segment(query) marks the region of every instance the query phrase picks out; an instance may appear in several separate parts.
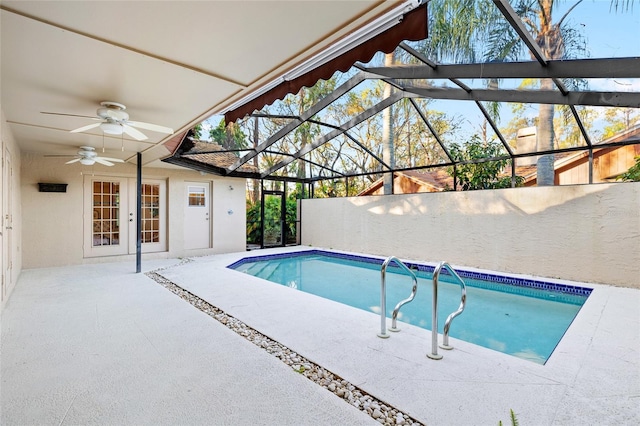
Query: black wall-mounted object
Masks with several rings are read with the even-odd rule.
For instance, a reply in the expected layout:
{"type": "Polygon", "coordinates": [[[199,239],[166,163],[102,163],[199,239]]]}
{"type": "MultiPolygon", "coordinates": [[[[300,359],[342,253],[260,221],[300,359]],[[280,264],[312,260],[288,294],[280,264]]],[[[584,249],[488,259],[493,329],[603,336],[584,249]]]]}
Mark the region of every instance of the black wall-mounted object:
{"type": "Polygon", "coordinates": [[[39,192],[47,192],[66,193],[67,185],[69,184],[61,183],[38,183],[39,192]]]}

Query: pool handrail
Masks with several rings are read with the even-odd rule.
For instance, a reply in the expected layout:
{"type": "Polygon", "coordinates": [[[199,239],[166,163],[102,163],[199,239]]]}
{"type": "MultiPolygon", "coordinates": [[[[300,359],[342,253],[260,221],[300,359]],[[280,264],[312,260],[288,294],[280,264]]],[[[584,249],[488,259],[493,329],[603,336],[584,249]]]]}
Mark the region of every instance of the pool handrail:
{"type": "Polygon", "coordinates": [[[440,348],[447,350],[453,349],[453,346],[449,345],[449,334],[451,323],[453,319],[460,315],[464,310],[466,306],[466,284],[462,279],[457,273],[448,263],[444,262],[441,268],[446,268],[457,280],[460,285],[461,289],[461,302],[457,310],[451,313],[447,318],[444,325],[443,332],[443,339],[440,348]]]}
{"type": "Polygon", "coordinates": [[[402,306],[414,300],[417,290],[417,278],[414,272],[409,269],[401,260],[394,256],[389,256],[383,263],[381,267],[381,301],[380,305],[381,311],[381,330],[377,337],[388,338],[386,323],[386,269],[392,261],[394,262],[408,273],[412,279],[413,283],[412,291],[409,297],[399,302],[395,307],[392,314],[392,325],[389,331],[397,332],[401,330],[397,326],[397,318],[399,310],[402,306]]]}
{"type": "Polygon", "coordinates": [[[464,282],[451,266],[446,261],[441,261],[434,270],[433,275],[433,290],[432,313],[432,346],[431,353],[427,353],[427,357],[436,360],[442,359],[442,355],[437,354],[438,342],[438,336],[437,299],[437,295],[439,276],[442,270],[444,269],[448,270],[450,274],[456,278],[460,284],[461,288],[461,303],[458,309],[448,316],[445,322],[443,333],[443,344],[439,347],[449,350],[454,348],[448,344],[448,336],[452,320],[462,313],[466,305],[466,286],[464,282]]]}

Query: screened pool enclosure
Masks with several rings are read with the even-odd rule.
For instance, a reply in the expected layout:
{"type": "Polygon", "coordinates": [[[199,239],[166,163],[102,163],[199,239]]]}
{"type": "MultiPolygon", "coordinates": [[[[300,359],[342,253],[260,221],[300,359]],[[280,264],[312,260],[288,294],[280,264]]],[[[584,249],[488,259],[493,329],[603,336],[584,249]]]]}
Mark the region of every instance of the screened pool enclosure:
{"type": "MultiPolygon", "coordinates": [[[[192,133],[167,161],[214,174],[249,178],[249,202],[278,206],[275,245],[295,242],[295,207],[288,217],[287,198],[347,196],[541,185],[586,184],[615,180],[632,166],[640,151],[640,9],[627,2],[433,1],[418,6],[405,15],[427,20],[428,36],[418,40],[415,32],[405,37],[399,36],[406,19],[347,53],[357,60],[342,68],[323,69],[311,81],[316,84],[295,86],[305,72],[293,70],[271,84],[269,89],[226,112],[226,123],[219,116],[211,120],[213,128],[209,135],[192,133]],[[398,176],[427,183],[412,191],[402,186],[398,176]],[[402,39],[388,49],[379,40],[402,39]],[[477,187],[472,185],[469,178],[483,177],[477,187]]],[[[255,219],[264,224],[271,214],[263,205],[255,219]]]]}

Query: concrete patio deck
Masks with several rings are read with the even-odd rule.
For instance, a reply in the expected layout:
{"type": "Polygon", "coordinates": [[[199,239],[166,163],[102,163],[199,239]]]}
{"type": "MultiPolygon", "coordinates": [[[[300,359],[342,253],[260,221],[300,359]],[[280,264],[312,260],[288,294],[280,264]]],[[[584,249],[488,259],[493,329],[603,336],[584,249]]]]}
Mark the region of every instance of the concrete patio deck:
{"type": "MultiPolygon", "coordinates": [[[[104,264],[24,271],[2,317],[1,394],[2,424],[316,424],[373,424],[377,422],[201,312],[142,274],[133,274],[130,264],[104,264]]],[[[376,338],[379,316],[264,281],[226,268],[246,252],[197,258],[193,262],[163,270],[160,274],[257,330],[424,423],[438,425],[509,424],[509,410],[513,408],[521,425],[609,424],[632,425],[640,423],[640,290],[588,284],[595,289],[546,365],[540,365],[454,339],[455,350],[446,353],[440,362],[427,359],[429,332],[403,323],[401,332],[388,339],[376,338]]],[[[177,263],[177,260],[144,262],[148,270],[177,263]]]]}
{"type": "MultiPolygon", "coordinates": [[[[144,275],[132,273],[133,264],[117,263],[24,271],[2,317],[1,392],[1,425],[77,425],[81,424],[140,425],[230,425],[377,424],[373,419],[296,373],[279,361],[174,295],[144,275]]],[[[144,262],[146,269],[168,266],[168,262],[144,262]]]]}

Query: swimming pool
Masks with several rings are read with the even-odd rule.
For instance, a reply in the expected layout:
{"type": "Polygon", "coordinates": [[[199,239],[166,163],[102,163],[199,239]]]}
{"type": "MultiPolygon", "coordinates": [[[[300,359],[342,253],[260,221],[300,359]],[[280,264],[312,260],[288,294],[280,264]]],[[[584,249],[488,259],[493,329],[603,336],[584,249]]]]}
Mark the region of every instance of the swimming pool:
{"type": "MultiPolygon", "coordinates": [[[[589,288],[456,269],[467,285],[467,305],[464,312],[451,324],[450,336],[535,362],[544,364],[557,345],[591,292],[589,288]]],[[[310,250],[292,253],[247,257],[227,267],[283,285],[375,313],[380,313],[380,269],[383,259],[318,250],[310,250]]],[[[406,263],[418,275],[418,291],[415,300],[402,308],[398,320],[430,330],[433,266],[420,264],[406,263]]],[[[389,318],[396,303],[410,295],[412,280],[392,263],[387,270],[387,314],[389,318]]],[[[457,309],[460,302],[460,288],[445,274],[440,277],[438,302],[440,333],[447,315],[457,309]]],[[[375,321],[372,325],[372,333],[375,333],[375,321]]]]}

